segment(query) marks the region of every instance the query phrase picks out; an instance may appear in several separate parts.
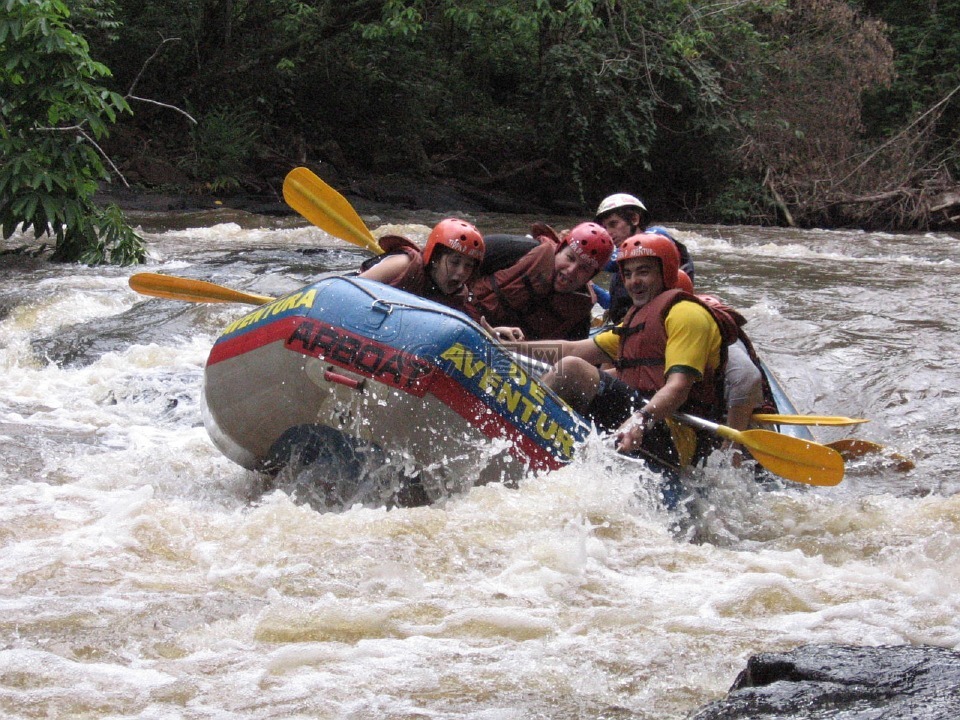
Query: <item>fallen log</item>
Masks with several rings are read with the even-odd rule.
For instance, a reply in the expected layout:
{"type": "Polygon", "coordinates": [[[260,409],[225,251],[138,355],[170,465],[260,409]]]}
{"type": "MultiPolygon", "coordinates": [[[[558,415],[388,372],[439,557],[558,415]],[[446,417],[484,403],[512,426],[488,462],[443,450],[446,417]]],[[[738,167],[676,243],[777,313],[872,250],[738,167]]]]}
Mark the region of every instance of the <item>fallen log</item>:
{"type": "Polygon", "coordinates": [[[930,212],[950,211],[955,208],[960,211],[960,190],[943,192],[930,200],[930,212]]]}

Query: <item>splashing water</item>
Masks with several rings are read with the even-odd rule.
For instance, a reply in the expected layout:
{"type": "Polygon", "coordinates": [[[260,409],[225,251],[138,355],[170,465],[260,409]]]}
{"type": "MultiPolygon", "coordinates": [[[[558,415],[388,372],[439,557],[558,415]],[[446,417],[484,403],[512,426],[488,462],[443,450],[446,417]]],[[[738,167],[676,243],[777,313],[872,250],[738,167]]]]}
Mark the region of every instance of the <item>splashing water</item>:
{"type": "MultiPolygon", "coordinates": [[[[244,312],[241,307],[145,299],[129,290],[125,279],[136,270],[50,265],[23,255],[5,255],[0,270],[0,415],[3,648],[0,652],[0,706],[8,717],[464,718],[681,717],[725,692],[749,655],[815,642],[959,645],[960,435],[958,431],[960,248],[953,237],[683,226],[679,231],[696,258],[698,282],[745,312],[752,337],[803,413],[861,415],[873,421],[853,428],[816,428],[818,441],[860,436],[886,446],[886,451],[850,462],[842,485],[821,489],[789,483],[760,486],[720,455],[688,482],[697,489],[685,524],[660,506],[655,477],[591,439],[571,466],[509,487],[479,486],[429,507],[390,510],[349,504],[342,512],[319,513],[282,490],[257,496],[258,476],[221,457],[205,434],[200,415],[200,387],[205,357],[221,328],[244,312]],[[916,465],[899,471],[894,451],[916,465]]],[[[279,295],[305,284],[322,271],[354,269],[364,253],[303,224],[220,214],[149,231],[153,271],[193,277],[260,294],[279,295]]],[[[476,217],[482,231],[522,225],[520,218],[476,217]]],[[[31,242],[14,234],[6,249],[31,242]]]]}

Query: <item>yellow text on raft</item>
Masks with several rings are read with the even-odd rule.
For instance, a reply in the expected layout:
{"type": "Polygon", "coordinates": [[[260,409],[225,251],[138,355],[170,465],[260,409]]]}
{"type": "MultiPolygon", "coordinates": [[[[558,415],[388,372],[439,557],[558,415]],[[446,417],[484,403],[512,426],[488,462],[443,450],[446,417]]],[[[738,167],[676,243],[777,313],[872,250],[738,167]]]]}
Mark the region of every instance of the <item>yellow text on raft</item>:
{"type": "Polygon", "coordinates": [[[293,309],[303,307],[312,307],[316,296],[316,290],[311,289],[307,291],[294,293],[262,306],[256,310],[236,320],[226,327],[221,335],[226,335],[249,326],[269,317],[272,317],[293,309]]]}
{"type": "Polygon", "coordinates": [[[547,395],[544,386],[529,376],[517,365],[511,362],[504,373],[499,372],[460,343],[455,343],[442,353],[440,357],[451,362],[458,372],[467,380],[492,399],[501,408],[502,412],[522,424],[534,427],[537,434],[546,441],[551,441],[567,459],[573,456],[574,437],[542,408],[547,395]]]}

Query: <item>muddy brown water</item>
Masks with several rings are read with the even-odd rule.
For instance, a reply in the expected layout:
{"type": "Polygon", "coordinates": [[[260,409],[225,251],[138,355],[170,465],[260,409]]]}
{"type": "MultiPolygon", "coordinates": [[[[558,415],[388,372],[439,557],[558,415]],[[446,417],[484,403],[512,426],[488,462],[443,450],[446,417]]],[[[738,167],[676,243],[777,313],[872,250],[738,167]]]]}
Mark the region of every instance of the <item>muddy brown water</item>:
{"type": "MultiPolygon", "coordinates": [[[[226,211],[138,215],[152,253],[148,268],[128,269],[51,265],[25,256],[0,257],[0,487],[0,629],[0,707],[6,717],[217,718],[680,718],[724,693],[750,654],[817,642],[960,646],[960,433],[958,429],[960,378],[960,250],[955,236],[692,226],[677,228],[696,258],[699,289],[721,295],[748,316],[750,334],[802,412],[868,417],[868,425],[814,430],[823,443],[853,436],[881,443],[886,450],[850,463],[841,486],[762,488],[721,461],[703,473],[693,535],[679,537],[649,491],[649,477],[594,444],[571,467],[523,482],[518,489],[481,486],[434,507],[398,510],[359,508],[320,514],[278,492],[251,500],[257,478],[220,455],[200,422],[200,392],[204,359],[219,331],[245,308],[148,299],[129,290],[126,277],[140,269],[198,278],[259,294],[276,295],[295,289],[322,271],[354,269],[365,253],[293,218],[275,219],[226,211]]],[[[372,228],[391,221],[418,240],[439,215],[364,217],[372,228]]],[[[533,218],[491,215],[471,218],[485,231],[521,231],[533,218]]],[[[33,242],[15,235],[3,248],[33,242]]],[[[575,218],[550,218],[556,226],[570,226],[575,218]]]]}

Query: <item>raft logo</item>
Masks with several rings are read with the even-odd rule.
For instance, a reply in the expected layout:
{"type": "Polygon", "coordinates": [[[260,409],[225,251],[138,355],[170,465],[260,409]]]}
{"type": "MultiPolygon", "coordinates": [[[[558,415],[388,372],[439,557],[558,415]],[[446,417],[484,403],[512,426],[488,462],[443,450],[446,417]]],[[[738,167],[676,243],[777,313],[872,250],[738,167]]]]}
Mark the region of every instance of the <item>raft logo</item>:
{"type": "Polygon", "coordinates": [[[548,400],[547,388],[504,353],[489,349],[477,354],[461,343],[455,343],[438,356],[452,365],[451,369],[461,376],[463,384],[474,388],[487,404],[495,404],[499,413],[534,432],[540,440],[553,446],[554,450],[566,458],[572,458],[575,437],[552,416],[560,406],[548,400]]]}
{"type": "Polygon", "coordinates": [[[273,318],[285,312],[299,308],[311,308],[315,300],[317,290],[313,289],[303,292],[297,292],[264,305],[227,326],[223,332],[222,337],[260,322],[269,318],[273,318]]]}
{"type": "Polygon", "coordinates": [[[285,342],[285,347],[296,352],[325,360],[340,367],[376,380],[419,397],[423,396],[429,385],[428,378],[436,370],[435,366],[426,360],[322,322],[308,319],[300,323],[285,342]]]}

